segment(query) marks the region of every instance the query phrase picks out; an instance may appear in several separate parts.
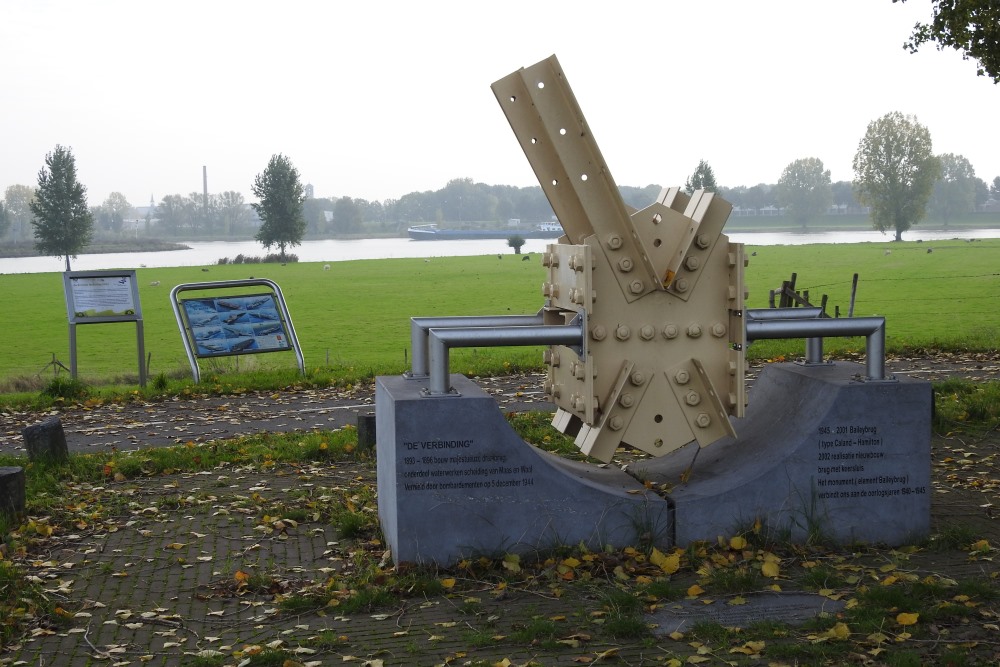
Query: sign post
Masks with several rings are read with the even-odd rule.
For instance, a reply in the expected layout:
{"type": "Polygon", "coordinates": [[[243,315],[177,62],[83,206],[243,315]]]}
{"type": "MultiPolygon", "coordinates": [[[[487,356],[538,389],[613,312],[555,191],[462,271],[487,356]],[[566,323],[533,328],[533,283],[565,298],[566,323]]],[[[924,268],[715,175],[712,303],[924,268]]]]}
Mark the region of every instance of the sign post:
{"type": "Polygon", "coordinates": [[[105,270],[64,272],[63,279],[69,326],[70,348],[70,369],[72,378],[77,379],[76,325],[89,324],[119,322],[136,322],[139,377],[140,386],[145,387],[146,377],[143,323],[135,270],[105,270]]]}

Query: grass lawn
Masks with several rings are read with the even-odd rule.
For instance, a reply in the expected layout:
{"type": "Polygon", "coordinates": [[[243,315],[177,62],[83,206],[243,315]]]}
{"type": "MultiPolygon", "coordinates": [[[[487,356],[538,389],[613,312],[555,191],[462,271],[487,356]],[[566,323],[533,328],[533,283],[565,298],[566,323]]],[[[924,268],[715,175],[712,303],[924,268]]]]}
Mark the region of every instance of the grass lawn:
{"type": "MultiPolygon", "coordinates": [[[[189,368],[168,296],[172,285],[256,277],[273,279],[283,290],[309,368],[329,367],[367,374],[396,373],[408,368],[409,317],[438,315],[525,314],[536,312],[543,302],[540,287],[546,274],[537,255],[525,262],[512,255],[472,257],[368,260],[333,263],[327,271],[321,263],[246,265],[139,269],[137,273],[150,375],[189,376],[189,368]]],[[[823,293],[829,295],[828,310],[847,314],[853,273],[860,276],[854,313],[858,316],[881,315],[887,317],[887,345],[890,350],[929,347],[995,349],[998,338],[997,319],[990,305],[1000,296],[1000,240],[784,246],[749,246],[746,276],[750,308],[767,307],[769,293],[796,271],[798,289],[807,290],[815,303],[823,293]]],[[[0,275],[0,312],[5,313],[6,345],[0,347],[0,381],[39,375],[54,357],[69,366],[69,335],[60,273],[0,275]]],[[[82,380],[96,382],[137,375],[136,331],[131,322],[77,326],[78,367],[82,380]]],[[[457,349],[452,356],[453,370],[464,373],[468,368],[540,367],[540,355],[535,348],[457,349]]],[[[202,373],[296,366],[292,354],[261,354],[202,361],[202,373]]],[[[753,344],[748,354],[767,357],[779,353],[801,353],[802,341],[764,341],[753,344]]],[[[826,350],[863,350],[863,339],[828,340],[826,350]]]]}

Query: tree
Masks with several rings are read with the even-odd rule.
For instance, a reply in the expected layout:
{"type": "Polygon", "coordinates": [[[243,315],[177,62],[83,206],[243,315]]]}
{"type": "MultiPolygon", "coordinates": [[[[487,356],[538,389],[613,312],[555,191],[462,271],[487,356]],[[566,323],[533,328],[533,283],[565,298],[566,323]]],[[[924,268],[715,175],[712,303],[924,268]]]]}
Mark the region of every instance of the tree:
{"type": "MultiPolygon", "coordinates": [[[[939,51],[949,46],[960,52],[963,58],[978,61],[977,75],[991,77],[995,83],[1000,83],[1000,5],[994,0],[931,0],[934,15],[930,24],[917,23],[909,40],[902,47],[915,54],[923,44],[935,42],[939,51]]],[[[892,0],[901,3],[907,0],[892,0]]]]}
{"type": "Polygon", "coordinates": [[[515,253],[519,255],[521,252],[521,248],[525,245],[526,241],[522,236],[518,235],[513,235],[507,239],[507,246],[513,248],[515,253]]]}
{"type": "Polygon", "coordinates": [[[993,179],[992,184],[990,189],[991,193],[994,197],[1000,197],[1000,176],[998,176],[993,179]]]}
{"type": "Polygon", "coordinates": [[[94,222],[86,200],[86,189],[77,179],[75,160],[70,149],[57,144],[53,152],[47,154],[45,160],[46,166],[39,171],[36,198],[29,204],[33,215],[34,235],[36,239],[35,247],[40,253],[65,258],[67,271],[71,271],[70,257],[75,258],[80,250],[90,241],[94,222]]]}
{"type": "Polygon", "coordinates": [[[705,160],[701,160],[693,174],[687,180],[685,184],[685,191],[690,194],[699,189],[703,189],[709,192],[714,192],[717,188],[715,177],[712,169],[705,160]]]}
{"type": "Polygon", "coordinates": [[[779,205],[785,208],[793,220],[804,228],[809,220],[826,213],[832,203],[831,172],[824,169],[822,161],[817,158],[803,158],[790,163],[784,170],[777,184],[776,195],[779,205]]]}
{"type": "Polygon", "coordinates": [[[11,222],[10,217],[5,206],[1,200],[0,202],[0,237],[2,237],[6,232],[11,222]]]}
{"type": "Polygon", "coordinates": [[[6,188],[4,199],[5,207],[9,217],[12,230],[12,237],[15,242],[26,239],[28,225],[32,217],[30,203],[35,197],[35,189],[25,185],[11,185],[6,188]]]}
{"type": "Polygon", "coordinates": [[[333,217],[333,227],[335,232],[340,233],[354,233],[360,231],[362,222],[362,210],[354,200],[349,197],[345,196],[338,199],[334,204],[333,217]]]}
{"type": "Polygon", "coordinates": [[[249,221],[249,212],[242,194],[235,191],[225,191],[219,197],[219,216],[221,220],[223,234],[228,237],[232,235],[249,221]]]}
{"type": "Polygon", "coordinates": [[[166,195],[157,206],[156,211],[156,216],[160,225],[166,229],[170,234],[176,234],[182,225],[185,216],[184,209],[184,200],[182,196],[176,194],[172,195],[166,195]]]}
{"type": "Polygon", "coordinates": [[[852,181],[839,181],[831,184],[831,188],[833,199],[833,203],[837,208],[839,213],[843,214],[858,210],[860,205],[855,196],[854,187],[852,181]]]}
{"type": "Polygon", "coordinates": [[[121,233],[124,221],[132,211],[133,207],[122,193],[118,192],[112,192],[100,206],[96,214],[100,225],[116,233],[121,233]]]}
{"type": "Polygon", "coordinates": [[[947,153],[938,156],[941,169],[939,178],[935,181],[929,203],[930,211],[947,226],[954,216],[970,212],[975,210],[977,177],[971,164],[964,156],[947,153]]]}
{"type": "Polygon", "coordinates": [[[745,208],[755,211],[758,215],[760,210],[772,205],[776,202],[773,196],[773,189],[767,184],[761,183],[746,189],[744,196],[745,208]]]}
{"type": "Polygon", "coordinates": [[[870,208],[874,227],[880,231],[895,229],[895,240],[901,240],[901,235],[924,216],[928,200],[940,169],[939,161],[933,154],[930,133],[926,127],[918,123],[916,117],[896,112],[891,112],[870,123],[853,160],[855,191],[859,201],[870,208]]]}
{"type": "Polygon", "coordinates": [[[306,230],[306,222],[303,214],[304,190],[297,171],[288,158],[279,153],[272,156],[265,170],[257,175],[252,186],[252,192],[260,201],[251,205],[263,222],[255,237],[267,249],[274,245],[278,246],[281,258],[286,257],[286,247],[300,244],[306,230]]]}

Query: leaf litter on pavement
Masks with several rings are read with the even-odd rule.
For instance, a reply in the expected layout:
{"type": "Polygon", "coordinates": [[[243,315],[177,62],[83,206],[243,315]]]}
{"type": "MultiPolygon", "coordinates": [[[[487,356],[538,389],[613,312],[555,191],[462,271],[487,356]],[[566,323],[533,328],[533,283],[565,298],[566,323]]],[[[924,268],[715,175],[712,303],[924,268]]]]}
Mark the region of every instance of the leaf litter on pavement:
{"type": "MultiPolygon", "coordinates": [[[[251,664],[256,657],[280,653],[293,665],[333,659],[362,664],[629,664],[842,664],[884,664],[890,656],[911,655],[929,662],[960,652],[965,664],[993,664],[1000,648],[993,520],[996,430],[971,436],[958,431],[934,437],[935,496],[962,500],[935,513],[937,533],[956,521],[972,524],[960,541],[943,547],[934,541],[895,550],[771,544],[753,531],[685,549],[636,548],[593,552],[570,545],[534,559],[511,554],[463,561],[450,570],[395,569],[379,537],[373,461],[362,456],[293,462],[247,457],[189,473],[152,466],[125,475],[104,461],[104,481],[65,480],[59,502],[45,503],[45,514],[29,516],[8,542],[5,558],[21,567],[52,605],[37,613],[20,643],[6,647],[2,662],[34,664],[40,655],[62,656],[72,664],[83,656],[116,664],[170,664],[180,656],[220,659],[217,664],[251,664]],[[805,590],[846,603],[844,612],[797,627],[699,628],[658,638],[644,619],[679,600],[738,608],[758,592],[805,590]],[[625,592],[638,604],[627,609],[610,595],[625,592]],[[981,512],[968,513],[970,495],[981,512]]],[[[207,445],[187,443],[195,453],[207,445]]]]}

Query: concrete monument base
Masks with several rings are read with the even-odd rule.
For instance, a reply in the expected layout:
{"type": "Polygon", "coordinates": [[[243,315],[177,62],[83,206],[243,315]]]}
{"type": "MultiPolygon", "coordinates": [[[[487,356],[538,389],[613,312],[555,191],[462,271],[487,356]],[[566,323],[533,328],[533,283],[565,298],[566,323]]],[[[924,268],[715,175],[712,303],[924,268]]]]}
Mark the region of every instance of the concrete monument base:
{"type": "Polygon", "coordinates": [[[633,467],[639,478],[673,485],[669,495],[674,505],[673,539],[676,545],[738,534],[757,523],[774,538],[801,542],[817,538],[838,543],[908,544],[928,536],[930,529],[930,424],[933,397],[930,383],[900,376],[886,381],[860,381],[866,369],[860,364],[840,362],[810,365],[786,363],[767,365],[753,388],[745,417],[733,422],[739,438],[719,441],[699,452],[694,442],[662,458],[644,460],[633,467]]]}
{"type": "Polygon", "coordinates": [[[538,553],[552,547],[584,543],[592,548],[649,544],[663,548],[736,535],[757,527],[773,540],[900,545],[924,539],[930,532],[930,423],[933,394],[929,383],[904,377],[865,382],[863,365],[842,362],[816,365],[768,364],[755,384],[745,418],[733,421],[738,437],[719,441],[699,452],[695,442],[661,458],[641,459],[625,471],[564,460],[525,443],[510,427],[492,397],[462,375],[450,376],[455,396],[425,396],[426,381],[380,376],[376,389],[377,474],[381,525],[395,562],[447,565],[471,556],[538,553]],[[649,491],[636,478],[669,488],[666,499],[649,491]]]}
{"type": "Polygon", "coordinates": [[[428,382],[400,377],[378,377],[376,388],[377,479],[381,525],[396,564],[408,563],[450,565],[461,559],[480,555],[537,554],[555,546],[585,544],[592,548],[646,544],[669,546],[670,504],[621,470],[568,461],[528,445],[511,429],[495,400],[463,375],[451,375],[455,396],[427,397],[422,392],[428,382]]]}

